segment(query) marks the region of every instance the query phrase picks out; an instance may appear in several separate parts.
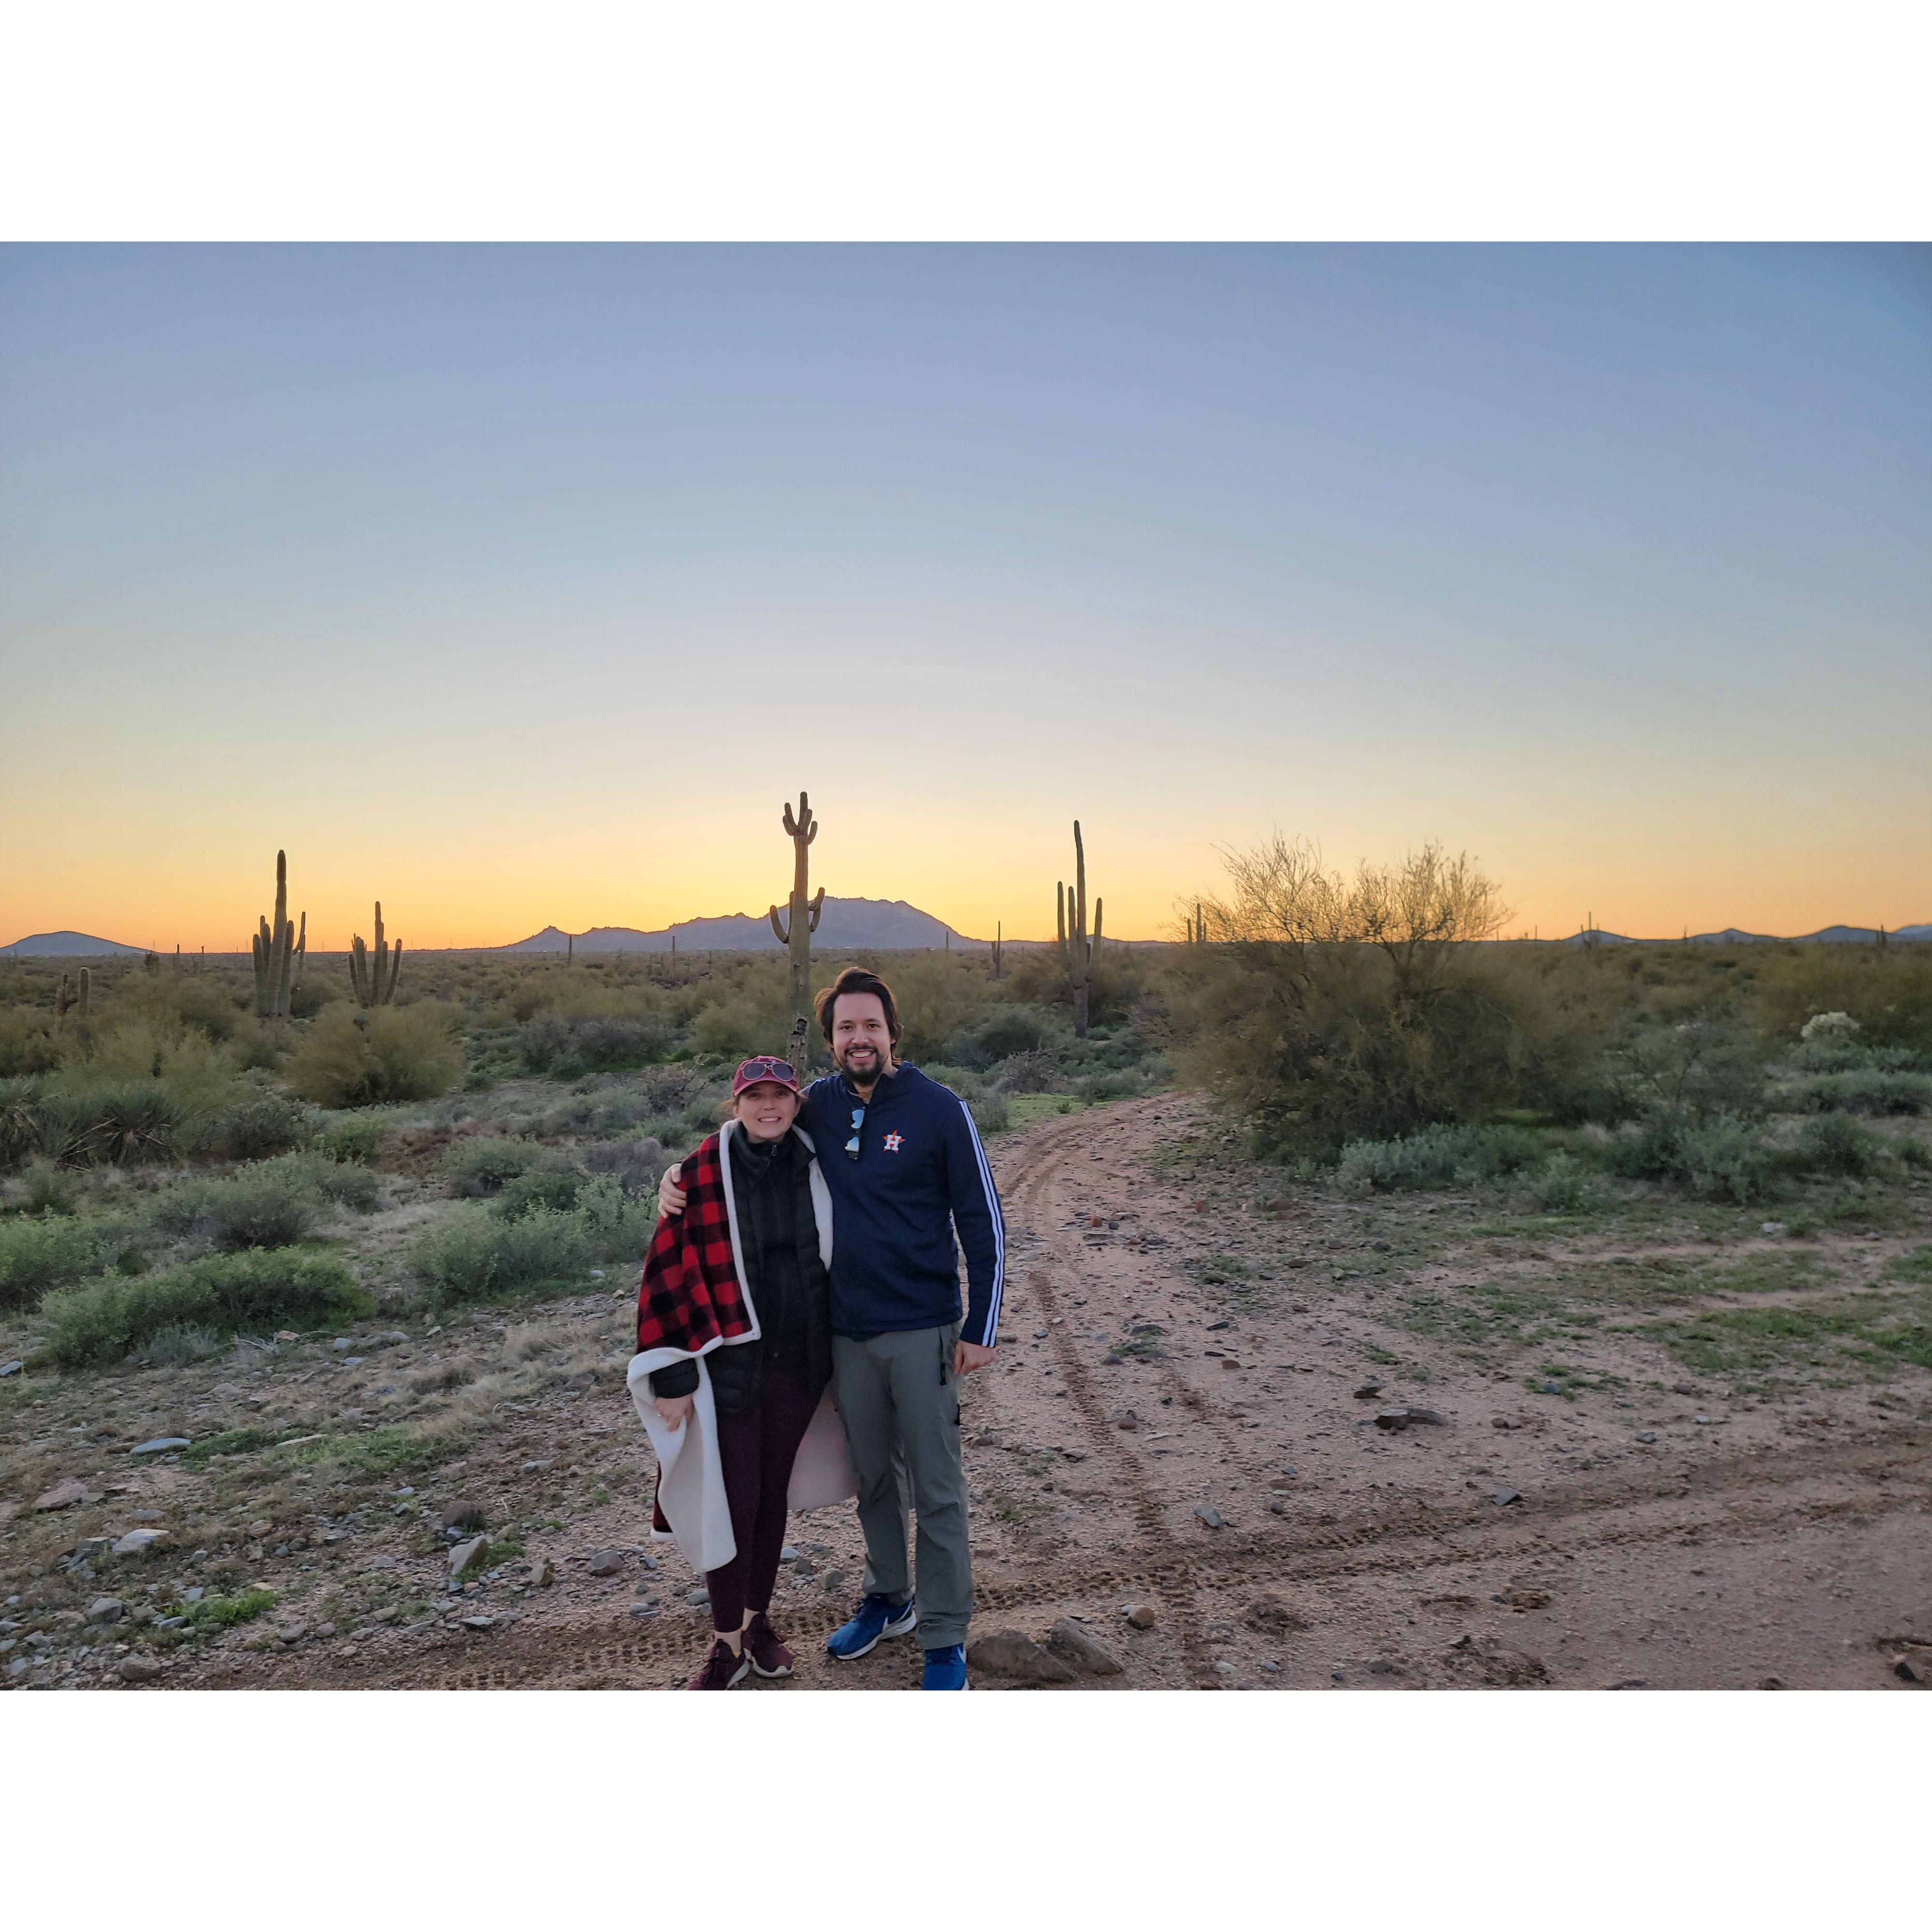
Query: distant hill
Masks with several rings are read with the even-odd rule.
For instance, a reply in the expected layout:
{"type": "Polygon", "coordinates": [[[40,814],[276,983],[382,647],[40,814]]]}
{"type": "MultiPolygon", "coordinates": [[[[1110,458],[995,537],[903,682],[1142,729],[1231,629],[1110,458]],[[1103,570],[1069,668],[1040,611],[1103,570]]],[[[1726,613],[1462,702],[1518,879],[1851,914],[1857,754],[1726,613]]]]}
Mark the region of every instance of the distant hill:
{"type": "MultiPolygon", "coordinates": [[[[694,952],[711,950],[778,950],[768,916],[742,914],[690,920],[654,932],[618,927],[596,927],[574,935],[574,951],[583,952],[694,952]]],[[[815,949],[868,948],[882,950],[935,948],[946,945],[948,929],[944,922],[904,902],[828,897],[813,942],[815,949]]],[[[552,924],[529,938],[494,950],[506,953],[553,953],[572,950],[572,936],[552,924]]],[[[980,950],[986,943],[953,933],[951,943],[957,950],[980,950]]]]}
{"type": "Polygon", "coordinates": [[[0,949],[0,957],[61,957],[144,955],[147,949],[126,945],[69,930],[31,935],[0,949]]]}

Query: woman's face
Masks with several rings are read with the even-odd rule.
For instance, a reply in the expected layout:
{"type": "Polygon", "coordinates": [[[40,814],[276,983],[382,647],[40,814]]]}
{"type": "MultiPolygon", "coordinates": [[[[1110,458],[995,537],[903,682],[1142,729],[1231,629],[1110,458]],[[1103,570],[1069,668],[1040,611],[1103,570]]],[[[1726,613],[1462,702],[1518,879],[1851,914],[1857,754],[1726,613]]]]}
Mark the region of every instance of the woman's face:
{"type": "Polygon", "coordinates": [[[734,1108],[735,1118],[752,1139],[760,1142],[776,1141],[784,1136],[796,1120],[800,1103],[799,1096],[778,1081],[757,1082],[738,1096],[734,1108]]]}

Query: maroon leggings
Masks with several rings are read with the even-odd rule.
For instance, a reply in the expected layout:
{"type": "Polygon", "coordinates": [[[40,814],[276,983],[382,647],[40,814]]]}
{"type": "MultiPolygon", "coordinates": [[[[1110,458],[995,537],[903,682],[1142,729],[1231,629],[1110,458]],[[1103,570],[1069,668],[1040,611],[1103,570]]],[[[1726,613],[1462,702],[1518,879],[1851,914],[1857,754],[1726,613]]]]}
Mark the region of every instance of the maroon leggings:
{"type": "Polygon", "coordinates": [[[742,1411],[717,1417],[719,1452],[736,1552],[732,1561],[706,1574],[714,1630],[735,1635],[743,1624],[746,1610],[768,1610],[784,1545],[789,1480],[798,1449],[822,1396],[824,1384],[808,1382],[800,1371],[763,1364],[758,1394],[742,1411]]]}

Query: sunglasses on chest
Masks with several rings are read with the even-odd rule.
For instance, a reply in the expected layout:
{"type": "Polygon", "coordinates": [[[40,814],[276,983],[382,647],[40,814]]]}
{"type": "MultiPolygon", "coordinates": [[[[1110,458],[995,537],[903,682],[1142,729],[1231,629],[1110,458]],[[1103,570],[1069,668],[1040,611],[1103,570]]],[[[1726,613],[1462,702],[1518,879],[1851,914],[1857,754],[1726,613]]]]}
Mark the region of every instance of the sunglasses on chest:
{"type": "Polygon", "coordinates": [[[850,1134],[844,1145],[844,1150],[850,1159],[856,1160],[860,1156],[860,1137],[867,1108],[863,1103],[853,1106],[850,1112],[850,1134]]]}

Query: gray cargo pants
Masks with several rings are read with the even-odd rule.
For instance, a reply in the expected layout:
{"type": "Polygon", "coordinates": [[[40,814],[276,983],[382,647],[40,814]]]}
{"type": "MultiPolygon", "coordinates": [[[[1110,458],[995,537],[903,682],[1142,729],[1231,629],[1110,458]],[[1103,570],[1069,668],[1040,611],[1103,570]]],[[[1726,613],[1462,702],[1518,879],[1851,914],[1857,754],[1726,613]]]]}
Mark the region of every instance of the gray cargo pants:
{"type": "Polygon", "coordinates": [[[922,1648],[933,1648],[965,1642],[973,1606],[966,1485],[961,1451],[958,1385],[952,1362],[958,1324],[860,1338],[834,1336],[833,1354],[836,1398],[859,1480],[858,1512],[868,1551],[863,1590],[902,1600],[912,1586],[908,1565],[908,1501],[916,1514],[917,1637],[922,1648]]]}

